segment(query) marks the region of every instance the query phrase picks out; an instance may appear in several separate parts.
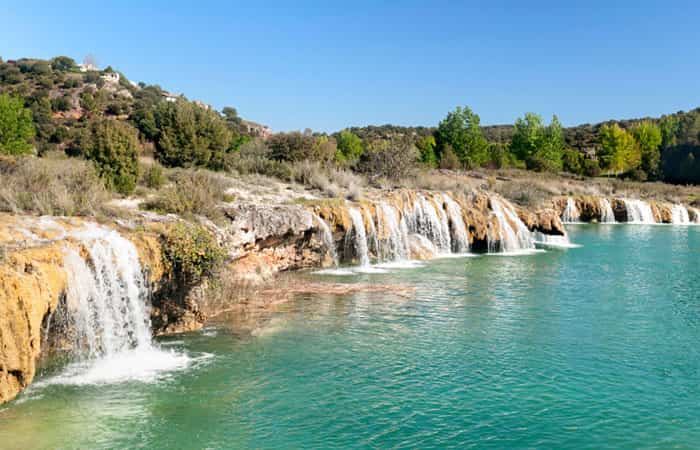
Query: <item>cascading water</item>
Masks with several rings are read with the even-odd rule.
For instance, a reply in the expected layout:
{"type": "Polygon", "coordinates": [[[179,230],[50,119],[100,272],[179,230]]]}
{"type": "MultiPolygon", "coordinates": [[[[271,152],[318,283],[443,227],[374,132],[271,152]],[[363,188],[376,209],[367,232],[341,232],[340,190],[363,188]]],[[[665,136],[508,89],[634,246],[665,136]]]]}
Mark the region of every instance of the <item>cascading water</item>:
{"type": "Polygon", "coordinates": [[[439,212],[432,203],[423,196],[419,194],[416,198],[411,210],[406,212],[406,221],[409,232],[420,235],[430,240],[440,253],[450,253],[452,245],[450,231],[447,216],[441,207],[439,212]]]}
{"type": "Polygon", "coordinates": [[[359,261],[359,265],[365,267],[370,266],[369,252],[366,231],[362,215],[356,208],[349,208],[348,211],[352,221],[353,225],[351,232],[346,234],[345,241],[345,245],[346,249],[352,247],[359,261]]]}
{"type": "Polygon", "coordinates": [[[656,221],[650,206],[648,203],[640,200],[636,200],[624,199],[624,201],[627,213],[627,223],[648,224],[656,223],[656,221]]]}
{"type": "Polygon", "coordinates": [[[320,236],[323,243],[332,259],[334,266],[338,268],[339,262],[335,242],[331,231],[328,225],[321,217],[317,215],[316,219],[319,225],[320,236]]]}
{"type": "Polygon", "coordinates": [[[153,379],[158,372],[187,367],[189,360],[187,356],[163,351],[155,347],[151,337],[148,287],[140,266],[137,250],[133,244],[113,230],[89,223],[84,229],[71,233],[71,237],[79,242],[84,251],[85,257],[73,248],[65,248],[64,265],[67,275],[67,287],[65,301],[66,328],[73,343],[78,361],[68,367],[63,374],[52,379],[54,383],[73,384],[86,384],[138,380],[145,381],[153,379]]]}
{"type": "Polygon", "coordinates": [[[408,229],[405,220],[399,219],[399,215],[394,207],[384,202],[378,203],[378,210],[381,214],[381,220],[378,220],[378,233],[382,236],[387,236],[383,243],[379,245],[379,257],[381,261],[394,261],[407,260],[409,257],[409,244],[408,229]]]}
{"type": "Polygon", "coordinates": [[[672,216],[671,224],[690,224],[690,220],[688,211],[683,205],[677,204],[678,205],[673,205],[671,210],[672,216]]]}
{"type": "Polygon", "coordinates": [[[497,236],[492,236],[492,231],[489,229],[488,244],[489,253],[512,253],[536,249],[532,234],[524,223],[520,219],[517,214],[510,205],[493,196],[490,199],[491,208],[498,224],[498,231],[497,236]]]}
{"type": "Polygon", "coordinates": [[[562,222],[567,223],[577,223],[580,219],[580,214],[576,206],[575,202],[572,198],[568,198],[567,201],[566,206],[562,214],[561,218],[562,222]]]}
{"type": "Polygon", "coordinates": [[[601,218],[600,223],[615,223],[616,221],[612,207],[608,199],[602,197],[600,200],[601,218]]]}
{"type": "Polygon", "coordinates": [[[464,253],[468,252],[470,248],[466,226],[462,214],[462,209],[459,204],[446,194],[442,195],[445,206],[445,210],[449,218],[449,222],[451,226],[452,240],[452,251],[456,253],[464,253]]]}
{"type": "Polygon", "coordinates": [[[700,224],[700,210],[699,210],[695,208],[691,208],[694,214],[694,218],[692,223],[696,224],[700,224]]]}

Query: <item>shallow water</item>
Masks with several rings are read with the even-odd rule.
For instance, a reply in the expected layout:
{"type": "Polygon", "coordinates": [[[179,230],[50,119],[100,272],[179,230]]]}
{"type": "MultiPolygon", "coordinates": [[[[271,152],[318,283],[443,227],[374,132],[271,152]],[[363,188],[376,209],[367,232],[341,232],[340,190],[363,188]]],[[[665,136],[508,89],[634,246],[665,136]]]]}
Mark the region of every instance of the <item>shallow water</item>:
{"type": "Polygon", "coordinates": [[[188,364],[144,378],[106,384],[51,383],[63,373],[44,373],[33,388],[0,410],[0,448],[336,448],[391,447],[584,448],[695,447],[700,440],[700,270],[700,228],[621,225],[569,226],[572,241],[583,246],[521,256],[441,259],[413,267],[384,267],[385,272],[341,276],[308,273],[299,277],[342,283],[391,283],[417,286],[415,296],[405,297],[378,293],[300,296],[275,310],[244,319],[236,318],[201,332],[160,341],[163,350],[188,356],[188,364]]]}

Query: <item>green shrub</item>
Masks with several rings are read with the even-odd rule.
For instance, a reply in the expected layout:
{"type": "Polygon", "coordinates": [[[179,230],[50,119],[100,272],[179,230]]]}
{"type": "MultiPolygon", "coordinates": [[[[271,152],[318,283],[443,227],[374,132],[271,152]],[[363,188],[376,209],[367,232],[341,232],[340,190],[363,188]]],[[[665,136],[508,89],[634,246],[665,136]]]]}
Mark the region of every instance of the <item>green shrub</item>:
{"type": "Polygon", "coordinates": [[[590,177],[597,177],[601,175],[601,170],[598,160],[586,159],[583,162],[583,175],[590,177]]]}
{"type": "Polygon", "coordinates": [[[141,184],[153,189],[158,189],[164,185],[166,180],[163,168],[161,165],[156,162],[146,165],[144,169],[141,174],[141,184]]]}
{"type": "Polygon", "coordinates": [[[163,247],[165,262],[169,266],[174,277],[185,284],[190,284],[198,282],[204,277],[212,275],[219,267],[225,257],[225,252],[216,242],[211,233],[204,227],[192,224],[178,223],[168,229],[163,238],[163,247]]]}
{"type": "Polygon", "coordinates": [[[30,110],[24,107],[22,99],[10,97],[6,95],[0,95],[0,154],[16,155],[29,153],[32,148],[30,141],[34,135],[35,131],[32,119],[32,114],[30,110]]]}
{"type": "Polygon", "coordinates": [[[174,172],[172,177],[173,185],[165,189],[154,199],[145,204],[145,208],[164,213],[170,213],[184,215],[202,215],[216,221],[223,217],[223,213],[218,207],[219,203],[226,200],[225,190],[229,186],[224,178],[213,173],[204,170],[190,171],[179,170],[174,172]]]}
{"type": "Polygon", "coordinates": [[[459,159],[455,153],[452,149],[451,145],[446,144],[442,152],[441,157],[439,162],[439,166],[441,169],[456,170],[461,169],[462,165],[459,159]]]}
{"type": "Polygon", "coordinates": [[[72,149],[72,153],[82,155],[96,164],[100,175],[105,181],[109,188],[123,194],[129,194],[133,192],[138,178],[138,152],[139,148],[138,133],[136,129],[127,123],[115,120],[102,119],[91,122],[82,133],[72,149]]]}

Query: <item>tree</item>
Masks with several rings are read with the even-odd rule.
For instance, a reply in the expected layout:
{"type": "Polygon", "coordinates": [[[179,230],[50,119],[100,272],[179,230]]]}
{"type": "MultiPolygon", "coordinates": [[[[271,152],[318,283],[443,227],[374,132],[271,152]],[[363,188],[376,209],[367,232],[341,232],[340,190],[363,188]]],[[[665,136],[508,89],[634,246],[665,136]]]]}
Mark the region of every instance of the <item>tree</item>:
{"type": "Polygon", "coordinates": [[[641,163],[641,152],[632,134],[621,128],[616,122],[611,125],[607,123],[601,127],[599,133],[600,142],[602,147],[600,154],[601,163],[602,168],[616,174],[636,169],[641,163]]]}
{"type": "Polygon", "coordinates": [[[397,139],[389,140],[383,139],[373,141],[369,143],[358,164],[360,171],[373,175],[377,175],[392,179],[400,179],[408,175],[417,160],[418,152],[414,145],[405,139],[397,139]]]}
{"type": "Polygon", "coordinates": [[[482,133],[480,127],[480,118],[467,107],[457,107],[455,111],[449,112],[447,116],[438,126],[436,134],[436,141],[438,152],[441,156],[443,151],[450,145],[462,164],[466,167],[470,168],[480,166],[487,161],[489,156],[488,151],[489,145],[482,133]]]}
{"type": "Polygon", "coordinates": [[[419,138],[416,142],[415,145],[419,152],[419,161],[429,167],[436,167],[437,163],[437,157],[435,151],[436,145],[436,141],[433,135],[430,135],[419,138]]]}
{"type": "Polygon", "coordinates": [[[338,162],[352,164],[358,161],[364,151],[364,146],[362,140],[355,134],[348,130],[343,130],[336,136],[337,147],[338,151],[336,155],[336,159],[338,162]]]}
{"type": "Polygon", "coordinates": [[[79,154],[94,162],[99,173],[109,188],[123,194],[130,194],[134,190],[138,177],[138,153],[139,149],[138,132],[134,127],[125,122],[107,119],[100,119],[90,123],[80,136],[72,150],[72,154],[79,154]]]}
{"type": "Polygon", "coordinates": [[[534,113],[526,113],[524,117],[516,120],[514,132],[510,146],[511,151],[516,157],[525,162],[528,169],[555,171],[561,170],[564,147],[564,142],[561,124],[555,114],[549,126],[545,126],[541,117],[534,113]]]}
{"type": "Polygon", "coordinates": [[[284,161],[298,161],[310,159],[313,153],[316,140],[311,133],[302,133],[298,131],[287,133],[278,133],[269,138],[267,144],[271,151],[270,157],[275,160],[284,161]]]}
{"type": "MultiPolygon", "coordinates": [[[[229,147],[231,135],[225,123],[218,113],[198,106],[180,97],[176,102],[160,102],[153,113],[157,132],[155,142],[155,156],[163,165],[180,167],[205,166],[215,169],[222,167],[224,157],[229,147]]],[[[150,127],[149,117],[145,117],[146,122],[150,127]]]]}
{"type": "Polygon", "coordinates": [[[569,173],[578,174],[582,174],[584,169],[584,154],[576,150],[565,150],[563,154],[563,169],[569,173]]]}
{"type": "Polygon", "coordinates": [[[67,71],[72,69],[77,66],[75,62],[72,58],[65,56],[58,56],[51,59],[51,65],[54,70],[59,71],[67,71]]]}
{"type": "Polygon", "coordinates": [[[14,98],[4,94],[0,96],[0,153],[5,154],[16,155],[29,153],[32,149],[30,141],[33,137],[35,132],[31,111],[24,107],[24,102],[19,98],[14,98]]]}
{"type": "Polygon", "coordinates": [[[650,121],[641,121],[632,128],[632,133],[636,141],[641,153],[641,169],[649,175],[657,176],[659,166],[660,158],[660,146],[662,142],[662,136],[661,127],[650,121]]]}

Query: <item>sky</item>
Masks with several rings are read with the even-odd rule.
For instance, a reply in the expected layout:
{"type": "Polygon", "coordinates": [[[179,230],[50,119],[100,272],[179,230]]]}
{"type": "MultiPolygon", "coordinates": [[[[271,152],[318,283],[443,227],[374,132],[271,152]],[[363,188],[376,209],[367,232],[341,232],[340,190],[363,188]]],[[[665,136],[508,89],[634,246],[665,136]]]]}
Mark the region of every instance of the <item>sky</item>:
{"type": "Polygon", "coordinates": [[[555,112],[565,125],[657,115],[700,107],[700,3],[696,1],[515,1],[355,1],[351,2],[273,1],[97,1],[45,2],[0,0],[0,56],[4,58],[69,56],[79,61],[91,53],[101,66],[111,65],[132,80],[161,85],[164,89],[209,103],[215,107],[234,106],[244,118],[269,125],[277,131],[310,129],[331,132],[350,126],[391,124],[434,126],[457,105],[467,105],[481,116],[482,125],[510,123],[528,111],[550,118],[555,112]]]}

